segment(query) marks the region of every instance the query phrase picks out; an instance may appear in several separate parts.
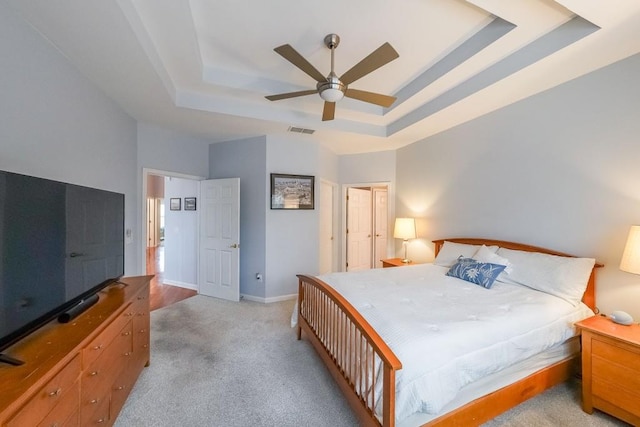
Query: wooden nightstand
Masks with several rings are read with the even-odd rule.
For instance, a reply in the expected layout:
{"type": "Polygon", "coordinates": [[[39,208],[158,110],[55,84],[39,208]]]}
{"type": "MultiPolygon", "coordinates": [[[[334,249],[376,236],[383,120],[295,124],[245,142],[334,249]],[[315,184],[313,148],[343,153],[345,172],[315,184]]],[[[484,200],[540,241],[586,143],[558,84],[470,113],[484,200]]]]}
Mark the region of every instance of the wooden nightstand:
{"type": "Polygon", "coordinates": [[[394,267],[412,265],[415,264],[411,261],[408,263],[404,263],[401,258],[392,258],[390,259],[385,259],[381,260],[383,268],[394,267]]]}
{"type": "Polygon", "coordinates": [[[582,332],[582,406],[584,411],[591,414],[594,408],[599,409],[623,420],[633,425],[640,425],[640,327],[637,323],[629,326],[616,324],[608,318],[601,316],[595,316],[576,323],[582,332]]]}

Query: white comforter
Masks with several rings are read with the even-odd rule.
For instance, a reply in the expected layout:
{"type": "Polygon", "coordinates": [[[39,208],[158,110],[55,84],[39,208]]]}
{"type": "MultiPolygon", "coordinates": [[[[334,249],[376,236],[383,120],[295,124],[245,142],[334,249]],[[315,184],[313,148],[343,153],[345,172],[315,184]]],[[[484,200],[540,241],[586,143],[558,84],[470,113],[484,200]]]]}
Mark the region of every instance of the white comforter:
{"type": "MultiPolygon", "coordinates": [[[[496,282],[490,290],[444,274],[449,269],[429,264],[397,268],[378,269],[359,272],[326,274],[318,277],[340,292],[365,318],[387,343],[404,366],[397,374],[396,395],[396,420],[400,420],[416,412],[438,413],[444,405],[453,399],[462,387],[478,379],[552,347],[575,335],[574,322],[594,314],[583,304],[576,307],[557,297],[521,286],[496,282]]],[[[378,389],[376,396],[382,396],[378,389]]]]}

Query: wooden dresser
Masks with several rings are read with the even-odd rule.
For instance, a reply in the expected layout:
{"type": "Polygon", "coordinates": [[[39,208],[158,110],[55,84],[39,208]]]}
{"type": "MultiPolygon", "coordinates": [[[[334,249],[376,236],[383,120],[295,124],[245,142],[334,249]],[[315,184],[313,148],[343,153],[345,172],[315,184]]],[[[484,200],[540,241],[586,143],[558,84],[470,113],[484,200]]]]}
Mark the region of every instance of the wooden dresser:
{"type": "Polygon", "coordinates": [[[640,425],[640,326],[636,324],[627,326],[616,324],[606,317],[594,316],[575,324],[581,329],[582,337],[582,404],[584,412],[591,413],[596,408],[608,413],[636,426],[640,425]]]}
{"type": "Polygon", "coordinates": [[[113,424],[128,395],[144,366],[148,366],[150,358],[149,282],[153,276],[141,276],[121,279],[124,284],[112,284],[99,293],[99,301],[71,322],[62,325],[54,320],[5,351],[9,355],[25,362],[22,366],[0,365],[0,426],[16,427],[33,426],[109,426],[113,424]]]}

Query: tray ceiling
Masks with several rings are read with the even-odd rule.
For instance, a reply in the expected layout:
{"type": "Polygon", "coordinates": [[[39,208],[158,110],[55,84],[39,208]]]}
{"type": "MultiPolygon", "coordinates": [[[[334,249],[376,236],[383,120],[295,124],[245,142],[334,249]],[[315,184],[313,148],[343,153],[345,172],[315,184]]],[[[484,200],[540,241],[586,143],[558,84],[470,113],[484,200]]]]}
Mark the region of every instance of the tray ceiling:
{"type": "Polygon", "coordinates": [[[138,120],[223,141],[261,135],[284,134],[291,127],[316,130],[296,138],[317,140],[339,154],[396,149],[560,84],[634,54],[640,51],[640,2],[633,0],[518,0],[407,0],[400,3],[378,0],[325,1],[320,5],[308,1],[274,0],[269,2],[230,0],[119,0],[106,2],[98,0],[4,0],[15,11],[61,51],[86,76],[138,120]],[[337,33],[342,40],[335,53],[336,74],[340,75],[386,41],[399,53],[400,57],[355,82],[353,88],[392,95],[399,99],[389,109],[346,98],[336,104],[335,121],[321,122],[323,100],[314,95],[271,102],[265,99],[266,95],[316,88],[314,80],[273,51],[274,47],[289,43],[324,75],[330,72],[330,52],[322,42],[327,33],[337,33]]]}

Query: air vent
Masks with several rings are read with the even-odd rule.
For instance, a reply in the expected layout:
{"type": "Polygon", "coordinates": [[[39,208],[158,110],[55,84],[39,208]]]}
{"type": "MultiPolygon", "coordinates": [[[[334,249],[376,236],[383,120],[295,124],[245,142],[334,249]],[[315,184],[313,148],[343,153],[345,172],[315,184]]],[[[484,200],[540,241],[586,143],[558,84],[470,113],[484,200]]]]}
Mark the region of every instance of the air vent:
{"type": "Polygon", "coordinates": [[[291,126],[288,129],[289,132],[299,133],[308,134],[313,134],[315,131],[316,130],[303,128],[291,126]]]}

